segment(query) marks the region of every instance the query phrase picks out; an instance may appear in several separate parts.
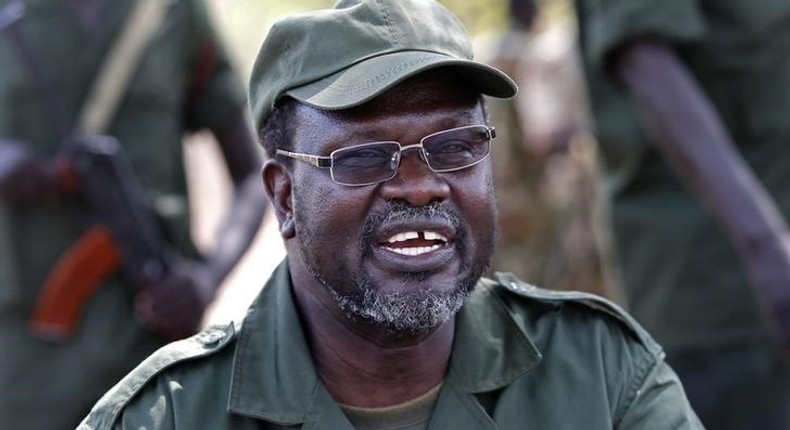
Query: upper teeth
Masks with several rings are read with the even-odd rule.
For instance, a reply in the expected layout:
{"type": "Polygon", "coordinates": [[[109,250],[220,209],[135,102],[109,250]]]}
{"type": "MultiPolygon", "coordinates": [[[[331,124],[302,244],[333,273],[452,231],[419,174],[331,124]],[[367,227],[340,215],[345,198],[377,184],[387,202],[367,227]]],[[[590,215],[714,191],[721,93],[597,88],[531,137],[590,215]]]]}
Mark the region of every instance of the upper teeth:
{"type": "Polygon", "coordinates": [[[423,232],[425,240],[438,240],[442,241],[447,242],[447,238],[440,234],[436,232],[432,231],[425,231],[423,232]]]}
{"type": "Polygon", "coordinates": [[[415,231],[407,231],[409,232],[405,232],[399,233],[395,235],[388,240],[389,243],[400,242],[401,242],[412,239],[416,239],[419,237],[419,233],[415,231]]]}
{"type": "MultiPolygon", "coordinates": [[[[390,238],[387,243],[392,244],[418,238],[422,235],[425,240],[436,240],[444,242],[447,242],[447,238],[439,233],[432,231],[424,231],[420,232],[414,231],[408,231],[406,232],[398,233],[390,238]]],[[[398,248],[387,246],[385,247],[392,252],[393,252],[403,255],[415,256],[427,253],[433,251],[442,247],[443,245],[438,243],[434,243],[428,246],[416,246],[398,248]]]]}
{"type": "MultiPolygon", "coordinates": [[[[406,232],[398,233],[387,240],[388,243],[402,242],[407,240],[416,239],[420,237],[420,233],[416,231],[408,231],[406,232]]],[[[442,241],[447,242],[447,238],[439,233],[432,231],[423,231],[422,235],[425,240],[438,240],[442,241]]]]}

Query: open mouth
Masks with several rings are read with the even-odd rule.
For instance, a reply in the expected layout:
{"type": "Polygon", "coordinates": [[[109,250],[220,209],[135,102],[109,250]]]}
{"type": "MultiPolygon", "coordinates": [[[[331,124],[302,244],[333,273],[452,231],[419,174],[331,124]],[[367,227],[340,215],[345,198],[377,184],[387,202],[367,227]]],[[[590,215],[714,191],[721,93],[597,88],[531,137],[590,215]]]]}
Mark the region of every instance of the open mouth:
{"type": "Polygon", "coordinates": [[[432,230],[423,230],[419,231],[410,231],[400,232],[391,236],[382,244],[383,248],[391,252],[407,256],[417,256],[429,253],[437,250],[447,245],[449,241],[447,237],[442,234],[432,230]]]}

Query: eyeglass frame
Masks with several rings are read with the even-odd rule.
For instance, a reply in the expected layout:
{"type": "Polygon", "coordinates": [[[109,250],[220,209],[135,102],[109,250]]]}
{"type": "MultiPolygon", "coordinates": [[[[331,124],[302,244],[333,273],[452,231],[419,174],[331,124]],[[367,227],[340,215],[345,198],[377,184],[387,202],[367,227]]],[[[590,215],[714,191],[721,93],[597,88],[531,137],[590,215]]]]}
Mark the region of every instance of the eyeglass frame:
{"type": "Polygon", "coordinates": [[[425,136],[418,143],[410,145],[403,145],[397,141],[383,141],[369,142],[336,149],[327,156],[316,155],[289,151],[277,148],[276,155],[280,155],[324,169],[330,169],[330,176],[334,183],[345,186],[354,187],[369,186],[388,181],[396,176],[400,166],[403,152],[412,149],[418,149],[420,156],[432,172],[439,173],[443,173],[461,170],[471,167],[478,164],[486,159],[490,156],[490,143],[496,136],[496,132],[495,127],[488,125],[467,125],[438,131],[425,136]],[[383,143],[394,143],[398,145],[399,151],[394,155],[397,155],[397,167],[393,170],[392,175],[384,179],[375,181],[357,184],[353,184],[341,182],[335,179],[332,160],[334,155],[338,152],[369,146],[378,145],[383,143]],[[434,169],[428,161],[423,144],[425,140],[434,136],[445,133],[475,127],[484,127],[488,135],[488,150],[485,156],[467,165],[454,168],[444,169],[434,169]]]}

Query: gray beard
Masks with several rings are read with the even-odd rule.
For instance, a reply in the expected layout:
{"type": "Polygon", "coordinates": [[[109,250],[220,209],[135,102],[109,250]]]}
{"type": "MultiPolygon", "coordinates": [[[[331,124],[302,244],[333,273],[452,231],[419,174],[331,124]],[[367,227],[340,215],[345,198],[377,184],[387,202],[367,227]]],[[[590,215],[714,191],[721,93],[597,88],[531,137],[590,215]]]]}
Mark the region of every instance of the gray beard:
{"type": "Polygon", "coordinates": [[[377,290],[368,280],[357,280],[358,293],[350,294],[344,294],[325,284],[339,307],[352,320],[362,319],[396,333],[406,332],[419,333],[428,331],[452,319],[463,305],[471,290],[471,286],[459,286],[453,290],[440,292],[422,289],[408,292],[384,292],[377,290]]]}
{"type": "MultiPolygon", "coordinates": [[[[350,281],[354,288],[349,291],[344,291],[328,282],[317,269],[308,249],[302,247],[300,251],[308,269],[314,278],[324,286],[347,317],[353,321],[365,321],[382,327],[393,333],[420,333],[428,331],[452,319],[461,308],[487,266],[472,271],[468,277],[460,279],[454,289],[447,291],[436,291],[423,282],[429,277],[428,273],[405,273],[401,280],[403,284],[422,283],[422,287],[404,292],[383,292],[363,273],[356,274],[350,281]]],[[[456,216],[442,209],[439,204],[434,203],[418,208],[414,208],[401,204],[392,204],[388,213],[371,216],[364,224],[365,235],[359,245],[364,259],[372,252],[372,234],[378,224],[395,219],[408,219],[422,216],[427,218],[444,217],[456,226],[456,236],[462,245],[465,232],[460,229],[460,222],[456,216]]],[[[469,266],[463,265],[458,272],[464,272],[469,266]]],[[[465,255],[465,249],[460,245],[459,253],[465,255]]]]}

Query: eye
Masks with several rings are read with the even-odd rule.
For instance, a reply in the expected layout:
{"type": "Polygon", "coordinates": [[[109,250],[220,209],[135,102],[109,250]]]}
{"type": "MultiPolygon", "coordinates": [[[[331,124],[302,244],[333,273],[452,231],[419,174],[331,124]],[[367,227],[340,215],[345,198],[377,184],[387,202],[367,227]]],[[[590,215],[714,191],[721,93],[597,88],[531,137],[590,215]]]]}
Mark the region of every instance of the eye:
{"type": "Polygon", "coordinates": [[[336,152],[333,156],[333,165],[337,167],[368,167],[388,163],[391,159],[393,155],[393,150],[388,146],[366,146],[368,147],[352,148],[336,152]]]}
{"type": "Polygon", "coordinates": [[[436,155],[445,154],[456,154],[464,152],[473,152],[473,147],[468,141],[457,139],[442,142],[434,147],[432,154],[436,155]]]}
{"type": "Polygon", "coordinates": [[[352,152],[349,156],[359,158],[388,158],[390,155],[388,151],[384,151],[378,148],[367,148],[363,149],[359,149],[352,152]]]}

